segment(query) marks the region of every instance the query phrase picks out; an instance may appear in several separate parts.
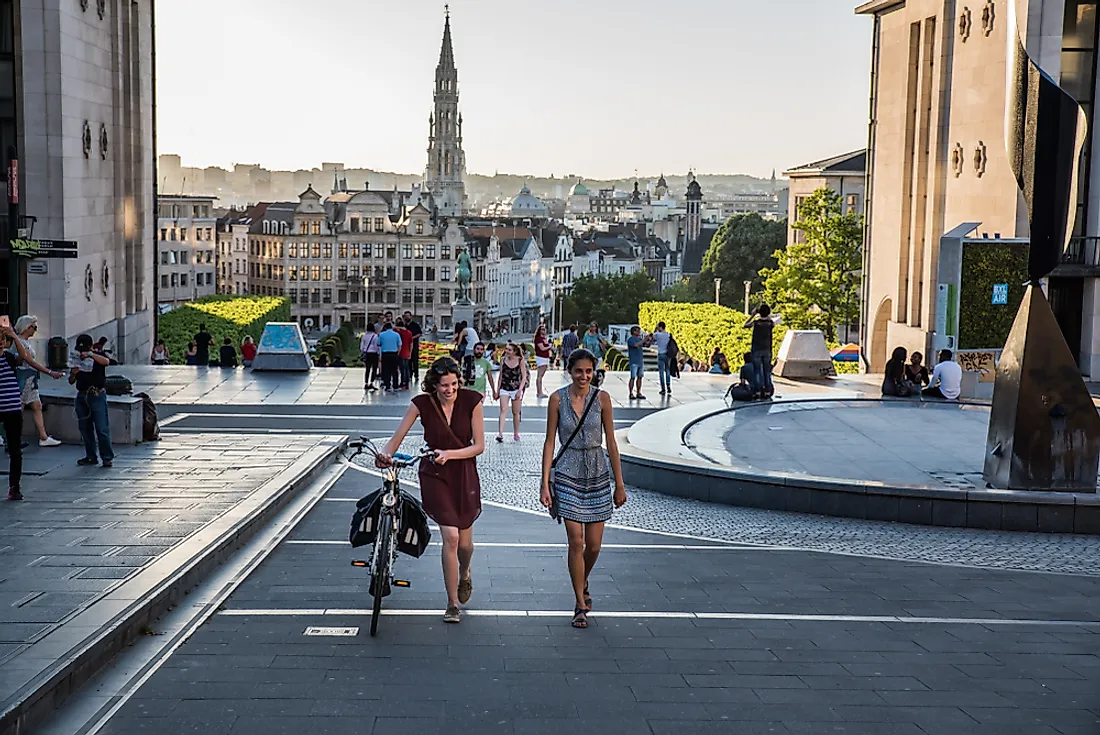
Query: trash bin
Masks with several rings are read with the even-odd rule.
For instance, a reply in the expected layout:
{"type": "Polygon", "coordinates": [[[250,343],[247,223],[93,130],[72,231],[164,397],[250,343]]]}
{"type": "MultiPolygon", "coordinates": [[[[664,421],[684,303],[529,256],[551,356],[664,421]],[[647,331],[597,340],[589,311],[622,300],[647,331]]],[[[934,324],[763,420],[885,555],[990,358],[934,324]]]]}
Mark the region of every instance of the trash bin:
{"type": "Polygon", "coordinates": [[[68,368],[69,345],[65,339],[61,337],[53,337],[48,341],[47,348],[47,359],[48,367],[52,370],[64,370],[68,368]]]}

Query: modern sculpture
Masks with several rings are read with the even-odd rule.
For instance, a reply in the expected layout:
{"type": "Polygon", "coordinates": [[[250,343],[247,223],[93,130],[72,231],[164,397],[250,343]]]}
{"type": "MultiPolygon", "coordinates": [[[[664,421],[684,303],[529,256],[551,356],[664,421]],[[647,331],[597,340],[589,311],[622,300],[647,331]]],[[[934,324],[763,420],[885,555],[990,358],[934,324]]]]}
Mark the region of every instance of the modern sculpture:
{"type": "Polygon", "coordinates": [[[1013,0],[1009,2],[1006,118],[1005,137],[1009,160],[1028,209],[1030,230],[1028,286],[997,368],[983,477],[991,487],[1024,490],[1095,491],[1100,450],[1100,418],[1039,282],[1057,266],[1072,234],[1076,206],[1078,165],[1087,123],[1079,105],[1030,59],[1020,37],[1013,0]]]}

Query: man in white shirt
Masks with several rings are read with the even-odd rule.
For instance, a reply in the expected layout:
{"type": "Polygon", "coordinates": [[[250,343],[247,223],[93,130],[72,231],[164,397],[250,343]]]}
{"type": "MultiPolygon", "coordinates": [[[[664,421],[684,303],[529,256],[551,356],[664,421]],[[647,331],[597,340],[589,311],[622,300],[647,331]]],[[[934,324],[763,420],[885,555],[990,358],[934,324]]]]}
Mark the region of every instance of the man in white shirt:
{"type": "Polygon", "coordinates": [[[928,386],[922,392],[922,397],[954,400],[959,397],[961,390],[962,369],[957,363],[953,362],[953,355],[950,350],[944,349],[939,354],[939,361],[935,367],[928,386]]]}

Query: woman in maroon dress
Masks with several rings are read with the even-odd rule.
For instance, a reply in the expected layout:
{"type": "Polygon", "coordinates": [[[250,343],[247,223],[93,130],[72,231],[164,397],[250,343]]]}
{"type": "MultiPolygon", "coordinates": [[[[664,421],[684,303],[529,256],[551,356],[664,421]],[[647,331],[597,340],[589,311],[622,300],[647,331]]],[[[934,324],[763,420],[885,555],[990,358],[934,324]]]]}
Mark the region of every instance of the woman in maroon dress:
{"type": "Polygon", "coordinates": [[[444,622],[459,623],[461,618],[459,605],[467,603],[472,593],[471,561],[474,549],[473,524],[481,512],[480,483],[475,458],[484,452],[484,436],[482,396],[475,392],[461,388],[461,367],[453,358],[445,357],[434,362],[426,374],[422,387],[423,393],[415,397],[395,433],[378,458],[378,466],[386,468],[418,416],[423,427],[425,443],[437,452],[434,462],[421,462],[419,473],[422,503],[426,512],[440,527],[443,542],[442,563],[448,601],[444,622]]]}

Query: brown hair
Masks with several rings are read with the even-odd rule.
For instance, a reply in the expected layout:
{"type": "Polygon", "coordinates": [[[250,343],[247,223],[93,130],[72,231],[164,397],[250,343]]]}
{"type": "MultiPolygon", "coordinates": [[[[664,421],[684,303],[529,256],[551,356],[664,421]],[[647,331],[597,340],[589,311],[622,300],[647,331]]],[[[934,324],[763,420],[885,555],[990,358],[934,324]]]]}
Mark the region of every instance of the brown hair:
{"type": "Polygon", "coordinates": [[[458,362],[450,357],[442,357],[433,362],[427,371],[423,380],[421,388],[424,393],[434,394],[437,390],[442,378],[448,374],[455,374],[458,378],[459,387],[461,388],[464,384],[461,367],[458,362]]]}

